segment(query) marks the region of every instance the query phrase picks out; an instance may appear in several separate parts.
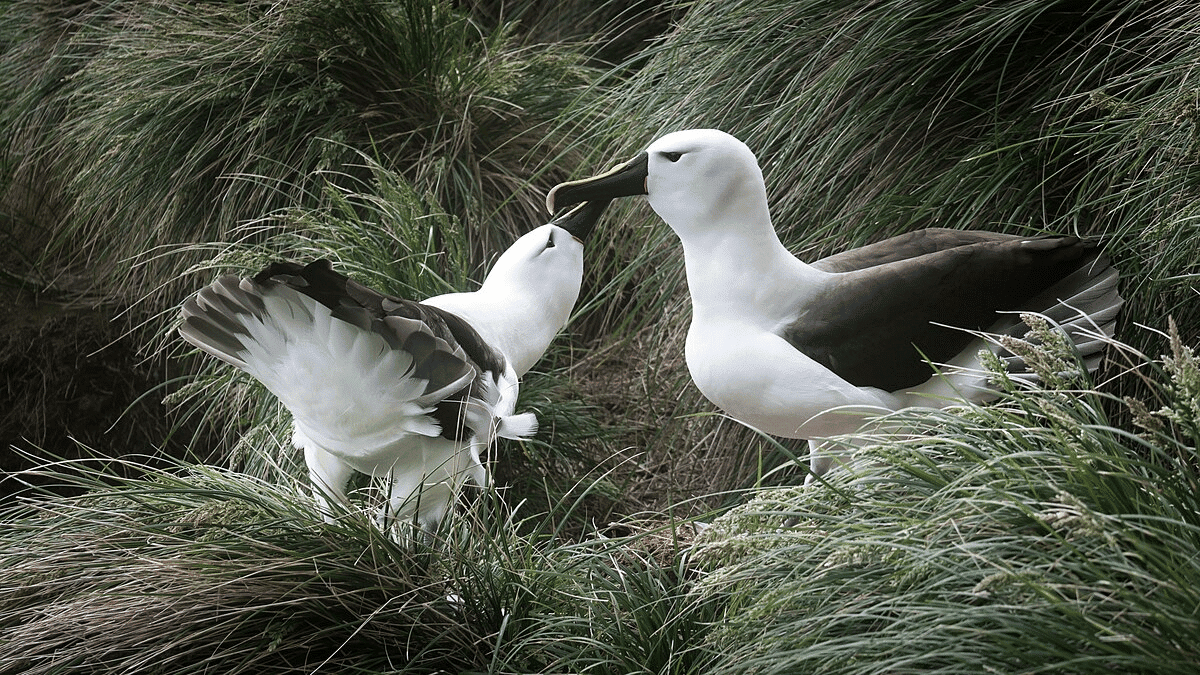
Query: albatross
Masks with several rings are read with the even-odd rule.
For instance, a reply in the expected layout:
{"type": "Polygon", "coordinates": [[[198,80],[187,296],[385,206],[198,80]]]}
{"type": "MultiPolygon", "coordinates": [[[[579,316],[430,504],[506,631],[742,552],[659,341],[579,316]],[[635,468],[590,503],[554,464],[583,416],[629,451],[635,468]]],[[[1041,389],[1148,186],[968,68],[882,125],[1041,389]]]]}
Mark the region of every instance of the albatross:
{"type": "MultiPolygon", "coordinates": [[[[1123,301],[1117,290],[1118,274],[1095,241],[1068,236],[1024,236],[934,228],[916,231],[807,264],[788,252],[772,227],[762,171],[752,151],[735,137],[718,130],[696,129],[665,134],[632,160],[598,176],[558,185],[546,196],[549,211],[588,200],[642,195],[682,242],[692,315],[684,351],[692,379],[704,396],[735,420],[768,434],[810,442],[809,484],[848,454],[845,445],[828,439],[855,434],[868,420],[899,409],[984,401],[994,396],[979,354],[985,348],[999,355],[1000,347],[984,333],[1020,336],[1027,330],[1015,312],[1041,313],[1063,328],[1093,371],[1123,301]]],[[[1005,352],[1003,359],[1020,369],[1019,359],[1005,352]]]]}
{"type": "Polygon", "coordinates": [[[438,524],[467,480],[484,487],[488,478],[479,453],[497,437],[520,439],[532,436],[538,427],[534,413],[514,414],[520,377],[533,366],[568,320],[581,288],[584,242],[608,202],[604,200],[583,205],[521,236],[499,257],[477,291],[439,295],[418,302],[381,294],[336,272],[327,259],[309,263],[275,262],[253,277],[222,276],[183,303],[180,336],[203,351],[252,375],[280,400],[293,416],[293,446],[303,451],[315,497],[327,518],[331,517],[326,495],[344,501],[346,484],[356,471],[390,480],[390,491],[380,522],[410,519],[426,532],[438,524]]]}

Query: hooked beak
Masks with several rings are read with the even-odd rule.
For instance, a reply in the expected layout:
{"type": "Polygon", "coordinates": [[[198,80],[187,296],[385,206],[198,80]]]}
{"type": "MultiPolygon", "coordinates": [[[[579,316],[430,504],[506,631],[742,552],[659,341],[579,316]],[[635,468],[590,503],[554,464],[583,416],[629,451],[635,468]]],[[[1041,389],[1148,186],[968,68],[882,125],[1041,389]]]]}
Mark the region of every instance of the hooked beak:
{"type": "Polygon", "coordinates": [[[595,225],[611,200],[607,198],[588,201],[551,220],[550,223],[566,230],[577,240],[583,243],[592,231],[595,225]]]}
{"type": "Polygon", "coordinates": [[[649,155],[643,151],[635,159],[618,166],[599,176],[560,184],[554,187],[547,196],[547,208],[552,214],[557,209],[588,201],[608,200],[618,197],[648,194],[647,185],[649,155]]]}

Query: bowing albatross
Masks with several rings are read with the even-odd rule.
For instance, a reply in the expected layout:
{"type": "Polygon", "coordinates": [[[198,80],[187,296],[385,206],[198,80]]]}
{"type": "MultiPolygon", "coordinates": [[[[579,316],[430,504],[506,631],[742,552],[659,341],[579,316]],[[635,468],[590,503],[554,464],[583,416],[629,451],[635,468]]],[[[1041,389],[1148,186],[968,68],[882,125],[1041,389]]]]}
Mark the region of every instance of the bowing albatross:
{"type": "Polygon", "coordinates": [[[467,479],[482,487],[487,481],[479,452],[497,437],[526,438],[537,432],[534,413],[514,414],[519,379],[542,355],[556,333],[566,325],[580,290],[583,267],[583,243],[608,202],[604,200],[584,205],[523,235],[499,257],[478,291],[435,296],[419,302],[383,295],[335,272],[327,259],[306,265],[278,261],[250,279],[224,275],[183,304],[180,336],[205,352],[243,370],[262,382],[291,412],[294,423],[293,444],[304,453],[315,496],[328,516],[324,494],[344,501],[346,485],[355,471],[389,479],[392,485],[382,519],[411,519],[428,531],[440,521],[467,479]]]}
{"type": "MultiPolygon", "coordinates": [[[[1026,329],[1012,311],[1039,312],[1065,328],[1093,370],[1122,302],[1117,290],[1118,274],[1094,242],[1066,236],[1025,237],[985,232],[927,228],[808,264],[797,259],[781,243],[771,223],[762,173],[750,148],[729,134],[700,128],[664,135],[631,161],[596,177],[555,186],[546,199],[550,211],[583,201],[641,194],[681,240],[693,313],[685,348],[687,366],[698,389],[734,419],[765,433],[809,441],[811,470],[805,482],[824,473],[846,449],[823,439],[855,433],[868,418],[907,407],[937,407],[993,397],[978,358],[981,349],[1000,350],[979,332],[1023,334],[1026,329]]],[[[1019,368],[1019,359],[1005,354],[1006,361],[1019,368]]]]}

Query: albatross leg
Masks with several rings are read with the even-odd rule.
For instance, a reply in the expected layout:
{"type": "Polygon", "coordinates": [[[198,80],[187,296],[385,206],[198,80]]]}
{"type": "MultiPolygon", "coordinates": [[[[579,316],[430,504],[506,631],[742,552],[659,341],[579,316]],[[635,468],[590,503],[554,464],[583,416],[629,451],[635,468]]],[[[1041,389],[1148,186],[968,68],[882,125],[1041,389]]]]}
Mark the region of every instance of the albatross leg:
{"type": "Polygon", "coordinates": [[[900,438],[909,437],[915,432],[899,420],[885,417],[868,420],[853,436],[841,436],[836,439],[808,439],[810,470],[804,481],[804,485],[810,485],[834,468],[851,466],[852,459],[855,466],[862,467],[867,466],[862,459],[855,459],[852,454],[858,449],[866,446],[882,438],[900,438]]]}
{"type": "Polygon", "coordinates": [[[449,510],[456,492],[455,477],[446,475],[439,471],[431,475],[415,475],[405,472],[392,472],[388,500],[378,516],[377,523],[384,531],[394,525],[409,524],[429,536],[449,510]]]}
{"type": "Polygon", "coordinates": [[[306,438],[297,430],[294,436],[294,444],[303,451],[308,470],[313,496],[326,522],[333,523],[333,517],[328,497],[331,497],[341,502],[346,503],[345,489],[355,470],[332,454],[320,448],[310,440],[306,438]]]}
{"type": "Polygon", "coordinates": [[[849,449],[844,444],[828,439],[812,439],[808,441],[810,456],[810,470],[804,481],[805,486],[815,483],[818,477],[823,476],[836,465],[844,465],[849,458],[849,449]]]}

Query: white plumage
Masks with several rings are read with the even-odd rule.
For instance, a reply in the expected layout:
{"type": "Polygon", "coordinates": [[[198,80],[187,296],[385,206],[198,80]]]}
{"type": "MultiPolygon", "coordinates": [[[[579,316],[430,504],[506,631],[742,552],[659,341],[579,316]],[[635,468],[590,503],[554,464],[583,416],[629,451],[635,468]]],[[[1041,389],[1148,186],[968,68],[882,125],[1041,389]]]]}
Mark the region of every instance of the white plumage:
{"type": "Polygon", "coordinates": [[[520,378],[542,355],[555,335],[567,322],[580,290],[583,266],[583,242],[607,204],[606,200],[583,206],[520,237],[497,261],[478,291],[440,295],[420,302],[385,296],[337,273],[326,259],[305,266],[277,262],[252,278],[221,277],[183,305],[180,336],[201,349],[257,378],[291,412],[294,422],[293,444],[304,453],[316,497],[324,505],[324,495],[345,499],[345,486],[355,471],[389,479],[391,485],[386,517],[414,520],[426,530],[440,522],[466,480],[482,486],[488,482],[479,452],[497,437],[526,438],[537,432],[533,413],[514,414],[520,378]]]}
{"type": "MultiPolygon", "coordinates": [[[[1041,312],[1063,326],[1093,369],[1122,302],[1117,290],[1118,275],[1093,241],[1067,237],[1023,237],[996,233],[932,229],[914,232],[806,265],[785,249],[772,226],[762,173],[752,152],[738,139],[719,131],[701,129],[667,134],[630,162],[597,177],[558,185],[547,197],[550,210],[584,200],[646,194],[654,211],[674,230],[682,243],[693,313],[685,349],[688,368],[699,391],[730,416],[768,434],[811,441],[811,478],[826,471],[841,450],[822,439],[855,433],[869,417],[911,406],[935,407],[992,397],[977,357],[981,349],[999,350],[979,332],[1024,335],[1025,329],[1011,311],[1041,312]],[[941,376],[928,363],[945,364],[941,376]]],[[[1005,354],[1012,367],[1021,368],[1018,358],[1005,354]]]]}

